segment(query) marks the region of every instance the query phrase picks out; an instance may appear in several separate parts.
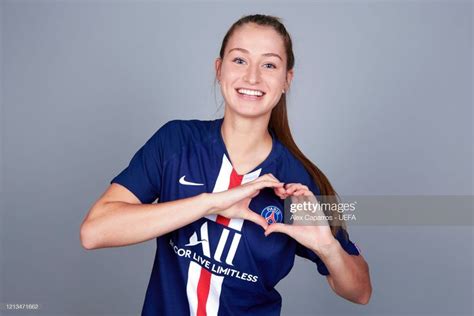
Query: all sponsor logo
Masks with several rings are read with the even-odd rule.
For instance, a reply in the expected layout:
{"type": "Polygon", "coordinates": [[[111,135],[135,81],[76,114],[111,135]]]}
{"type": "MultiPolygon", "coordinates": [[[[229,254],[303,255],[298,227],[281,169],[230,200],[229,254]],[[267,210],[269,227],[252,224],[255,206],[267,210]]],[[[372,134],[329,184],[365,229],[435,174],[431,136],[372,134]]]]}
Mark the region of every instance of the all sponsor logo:
{"type": "Polygon", "coordinates": [[[253,274],[241,271],[234,267],[234,260],[242,235],[239,233],[223,227],[217,245],[213,250],[210,242],[208,228],[208,221],[205,221],[200,227],[199,231],[195,232],[190,236],[189,241],[184,247],[180,247],[174,243],[173,239],[170,239],[170,245],[178,256],[192,260],[215,275],[228,276],[251,282],[257,282],[258,276],[253,274]],[[197,247],[201,248],[202,252],[196,250],[197,247]]]}

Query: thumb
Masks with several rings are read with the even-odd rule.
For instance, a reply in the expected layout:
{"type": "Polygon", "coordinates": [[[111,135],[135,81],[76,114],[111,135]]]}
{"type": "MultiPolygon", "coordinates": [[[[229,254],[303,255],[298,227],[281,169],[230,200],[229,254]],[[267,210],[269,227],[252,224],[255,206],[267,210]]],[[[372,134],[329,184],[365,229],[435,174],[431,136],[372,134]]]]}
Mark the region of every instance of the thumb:
{"type": "Polygon", "coordinates": [[[272,223],[274,224],[269,225],[265,231],[265,236],[267,236],[274,232],[278,232],[287,234],[288,236],[290,232],[290,228],[289,225],[281,223],[272,223]]]}
{"type": "Polygon", "coordinates": [[[265,230],[267,229],[268,225],[267,221],[260,215],[254,212],[249,209],[244,210],[244,214],[243,219],[251,221],[260,226],[265,230]]]}

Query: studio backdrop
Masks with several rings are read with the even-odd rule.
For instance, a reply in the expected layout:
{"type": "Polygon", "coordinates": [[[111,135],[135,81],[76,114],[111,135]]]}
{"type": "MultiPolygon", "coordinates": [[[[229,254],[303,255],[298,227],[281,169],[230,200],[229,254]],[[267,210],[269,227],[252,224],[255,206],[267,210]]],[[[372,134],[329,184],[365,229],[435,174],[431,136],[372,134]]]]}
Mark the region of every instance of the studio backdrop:
{"type": "Polygon", "coordinates": [[[172,119],[214,119],[222,117],[223,101],[218,86],[214,84],[214,64],[223,36],[233,21],[247,14],[259,13],[279,16],[292,36],[296,61],[294,81],[288,94],[289,121],[298,146],[325,173],[340,196],[366,198],[387,197],[377,212],[383,215],[381,222],[359,221],[348,223],[349,234],[369,264],[373,291],[369,305],[355,305],[332,292],[325,278],[317,273],[315,263],[297,257],[293,271],[276,286],[283,298],[282,315],[473,315],[473,215],[455,218],[461,202],[472,203],[473,190],[472,31],[473,4],[469,1],[174,1],[2,1],[0,6],[1,32],[1,174],[0,314],[5,315],[138,315],[141,310],[155,255],[155,239],[128,247],[85,250],[80,243],[80,224],[92,205],[108,187],[111,179],[127,166],[132,156],[160,126],[172,119]],[[424,205],[408,208],[403,202],[415,197],[437,198],[445,196],[454,202],[441,210],[449,220],[421,218],[416,214],[424,205]],[[382,219],[390,213],[394,221],[382,219]]]}

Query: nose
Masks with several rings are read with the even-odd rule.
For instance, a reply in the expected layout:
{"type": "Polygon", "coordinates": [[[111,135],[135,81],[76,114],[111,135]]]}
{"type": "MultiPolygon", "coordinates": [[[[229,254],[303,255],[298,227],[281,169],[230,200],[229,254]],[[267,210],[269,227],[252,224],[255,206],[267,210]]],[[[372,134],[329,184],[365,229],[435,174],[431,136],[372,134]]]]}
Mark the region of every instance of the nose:
{"type": "Polygon", "coordinates": [[[259,83],[260,79],[260,70],[258,66],[259,65],[250,65],[247,69],[245,75],[243,79],[246,81],[250,84],[255,84],[259,83]]]}

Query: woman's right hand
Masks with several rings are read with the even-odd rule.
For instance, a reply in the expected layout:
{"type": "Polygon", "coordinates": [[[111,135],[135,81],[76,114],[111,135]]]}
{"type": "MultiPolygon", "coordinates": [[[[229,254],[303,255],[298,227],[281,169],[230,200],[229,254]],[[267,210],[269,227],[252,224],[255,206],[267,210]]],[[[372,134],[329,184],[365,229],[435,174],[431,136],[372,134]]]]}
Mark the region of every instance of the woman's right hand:
{"type": "Polygon", "coordinates": [[[209,194],[212,206],[208,213],[209,215],[214,214],[223,216],[229,218],[239,218],[251,221],[261,226],[266,229],[268,225],[265,219],[260,215],[249,209],[249,206],[251,199],[259,194],[261,189],[266,188],[274,188],[275,193],[279,195],[286,190],[282,187],[285,185],[271,174],[266,174],[254,180],[228,190],[209,194]]]}

